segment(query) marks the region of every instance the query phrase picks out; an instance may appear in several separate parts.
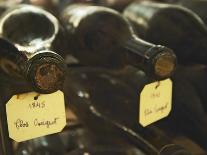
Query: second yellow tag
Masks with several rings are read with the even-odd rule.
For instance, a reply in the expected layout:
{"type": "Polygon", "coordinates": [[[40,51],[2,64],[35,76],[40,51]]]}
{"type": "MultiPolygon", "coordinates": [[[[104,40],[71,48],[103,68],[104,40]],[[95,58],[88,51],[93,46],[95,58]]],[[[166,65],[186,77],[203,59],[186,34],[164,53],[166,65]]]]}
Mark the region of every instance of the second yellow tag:
{"type": "Polygon", "coordinates": [[[168,79],[161,81],[152,83],[145,86],[140,95],[140,102],[139,119],[139,123],[144,127],[153,123],[163,118],[168,116],[171,110],[172,106],[172,81],[169,79],[168,79]]]}

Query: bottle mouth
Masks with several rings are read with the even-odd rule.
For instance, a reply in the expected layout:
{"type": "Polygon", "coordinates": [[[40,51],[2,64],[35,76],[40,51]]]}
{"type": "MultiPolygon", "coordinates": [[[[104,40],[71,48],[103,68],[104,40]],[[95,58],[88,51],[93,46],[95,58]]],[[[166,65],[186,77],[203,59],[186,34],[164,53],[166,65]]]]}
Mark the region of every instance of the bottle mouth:
{"type": "Polygon", "coordinates": [[[28,53],[32,53],[37,50],[41,49],[44,47],[48,46],[54,41],[55,37],[59,31],[59,25],[57,20],[54,16],[47,12],[37,7],[29,5],[22,4],[13,7],[6,12],[1,18],[0,23],[0,32],[3,37],[14,43],[17,48],[21,51],[27,51],[28,53]],[[37,28],[37,25],[41,25],[41,28],[37,28]]]}
{"type": "Polygon", "coordinates": [[[29,62],[29,66],[30,65],[26,74],[27,74],[28,79],[31,81],[33,86],[35,90],[41,93],[52,93],[58,90],[62,89],[63,83],[64,83],[65,73],[65,66],[63,62],[64,61],[59,55],[52,53],[50,56],[50,53],[41,53],[43,54],[38,54],[33,57],[29,62]]]}
{"type": "Polygon", "coordinates": [[[156,53],[155,58],[154,56],[152,60],[153,62],[152,61],[153,68],[153,72],[155,76],[159,80],[163,79],[168,78],[173,74],[176,68],[177,62],[176,56],[172,50],[165,47],[162,47],[159,51],[158,49],[158,53],[156,53]]]}
{"type": "Polygon", "coordinates": [[[154,66],[154,70],[155,74],[159,76],[161,78],[165,78],[169,77],[174,73],[176,66],[176,57],[172,52],[168,52],[164,51],[162,52],[158,55],[156,56],[154,66]]]}

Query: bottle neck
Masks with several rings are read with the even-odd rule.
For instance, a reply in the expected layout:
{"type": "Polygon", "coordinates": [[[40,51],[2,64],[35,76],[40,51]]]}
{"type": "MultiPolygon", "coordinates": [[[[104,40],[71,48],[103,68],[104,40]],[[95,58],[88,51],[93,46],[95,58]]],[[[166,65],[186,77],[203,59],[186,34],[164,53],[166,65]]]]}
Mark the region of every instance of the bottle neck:
{"type": "Polygon", "coordinates": [[[174,71],[176,66],[176,57],[172,50],[165,47],[164,46],[156,45],[146,42],[135,36],[128,40],[124,46],[126,50],[126,56],[127,62],[128,64],[141,69],[149,76],[158,80],[164,79],[170,77],[174,71]]]}
{"type": "Polygon", "coordinates": [[[140,39],[135,36],[134,36],[126,42],[125,47],[129,52],[136,55],[141,57],[142,59],[146,59],[146,60],[150,58],[147,54],[146,56],[146,51],[147,51],[151,48],[155,46],[156,45],[150,44],[152,43],[144,42],[146,41],[140,39]]]}

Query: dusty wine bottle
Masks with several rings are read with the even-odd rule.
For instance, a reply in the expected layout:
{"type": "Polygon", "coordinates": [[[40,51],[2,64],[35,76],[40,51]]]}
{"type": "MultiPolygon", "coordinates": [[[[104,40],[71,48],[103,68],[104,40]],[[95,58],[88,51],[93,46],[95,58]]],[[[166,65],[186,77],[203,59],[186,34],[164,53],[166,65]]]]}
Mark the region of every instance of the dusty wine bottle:
{"type": "Polygon", "coordinates": [[[0,66],[3,71],[7,73],[11,76],[15,76],[24,77],[32,83],[36,91],[43,93],[50,93],[56,91],[61,88],[64,80],[64,73],[65,67],[63,58],[52,50],[57,50],[57,45],[59,38],[60,34],[59,24],[56,18],[49,13],[39,8],[33,6],[27,5],[18,5],[7,10],[2,16],[0,20],[0,50],[1,48],[0,57],[0,66]]]}
{"type": "Polygon", "coordinates": [[[171,141],[165,132],[153,125],[151,125],[145,128],[141,126],[138,122],[138,109],[139,109],[137,101],[137,92],[135,93],[131,87],[109,73],[104,71],[99,68],[98,69],[82,68],[77,68],[75,69],[70,69],[70,72],[66,79],[64,87],[65,97],[66,103],[70,101],[70,107],[82,121],[87,126],[93,131],[100,133],[104,137],[112,135],[120,136],[128,140],[128,142],[134,145],[139,148],[145,153],[151,155],[159,154],[168,155],[177,154],[180,155],[189,155],[188,151],[178,146],[171,141]],[[164,152],[169,152],[168,154],[164,152]]]}
{"type": "Polygon", "coordinates": [[[190,10],[186,8],[177,5],[148,2],[134,2],[125,9],[124,14],[129,20],[133,22],[134,27],[141,36],[144,39],[150,42],[157,44],[161,44],[169,47],[174,50],[177,57],[179,63],[185,64],[192,63],[199,63],[206,64],[207,56],[207,43],[206,45],[207,37],[207,28],[206,26],[199,16],[194,13],[190,10]]]}
{"type": "Polygon", "coordinates": [[[176,66],[176,57],[171,49],[160,45],[155,45],[144,41],[140,39],[134,34],[132,29],[126,19],[122,17],[119,13],[111,9],[105,7],[84,5],[79,4],[75,4],[68,7],[62,12],[61,17],[63,24],[67,30],[68,34],[68,44],[72,52],[73,56],[79,59],[80,63],[87,65],[96,65],[115,68],[123,66],[127,64],[142,68],[149,75],[157,79],[162,79],[171,76],[176,66]]]}

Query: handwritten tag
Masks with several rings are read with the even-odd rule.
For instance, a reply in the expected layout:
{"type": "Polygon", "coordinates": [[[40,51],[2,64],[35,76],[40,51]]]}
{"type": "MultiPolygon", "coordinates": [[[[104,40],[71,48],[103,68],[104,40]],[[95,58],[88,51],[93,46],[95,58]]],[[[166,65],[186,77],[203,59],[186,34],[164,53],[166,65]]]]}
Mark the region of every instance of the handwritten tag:
{"type": "Polygon", "coordinates": [[[9,133],[10,138],[18,142],[20,142],[31,139],[51,134],[60,132],[65,127],[66,123],[66,118],[64,100],[64,96],[62,92],[61,91],[57,91],[57,92],[50,94],[39,94],[35,92],[25,93],[26,94],[15,95],[10,99],[6,105],[7,117],[9,133]]]}
{"type": "Polygon", "coordinates": [[[152,83],[145,86],[141,93],[140,98],[140,103],[139,122],[144,127],[151,124],[163,118],[168,116],[171,110],[172,106],[172,81],[169,79],[168,79],[161,81],[152,83]]]}

